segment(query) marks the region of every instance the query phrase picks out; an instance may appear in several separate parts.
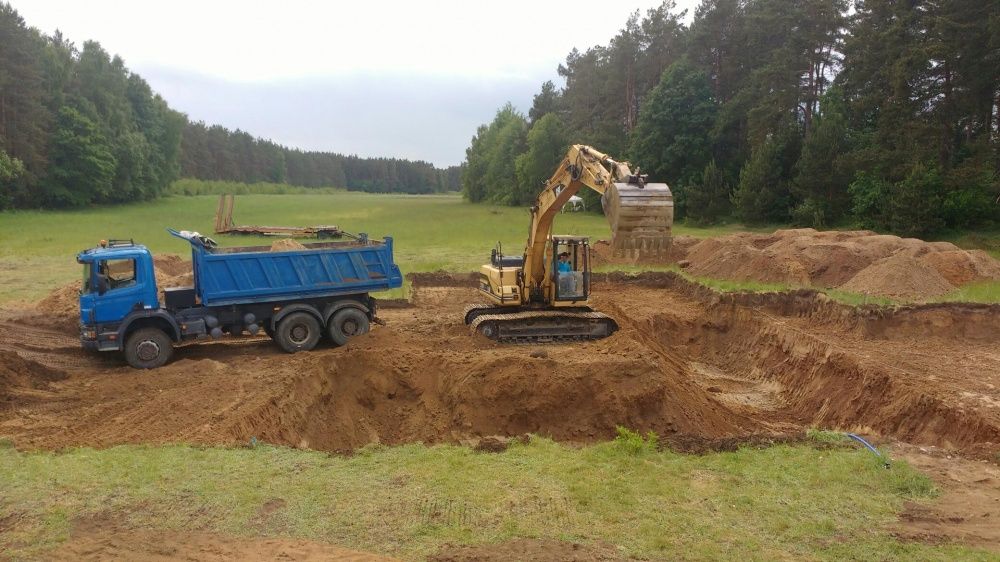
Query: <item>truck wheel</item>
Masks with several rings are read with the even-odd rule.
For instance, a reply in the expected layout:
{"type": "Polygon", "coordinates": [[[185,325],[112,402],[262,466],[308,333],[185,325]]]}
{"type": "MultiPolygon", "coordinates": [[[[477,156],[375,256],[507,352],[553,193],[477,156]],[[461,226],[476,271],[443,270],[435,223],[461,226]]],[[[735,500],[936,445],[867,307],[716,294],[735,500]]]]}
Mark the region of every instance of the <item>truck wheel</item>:
{"type": "Polygon", "coordinates": [[[317,345],[321,335],[320,323],[311,315],[305,312],[295,312],[282,319],[278,324],[274,338],[282,349],[290,353],[301,351],[309,351],[317,345]]]}
{"type": "Polygon", "coordinates": [[[344,345],[348,342],[349,338],[357,336],[368,332],[370,328],[369,320],[365,313],[358,309],[354,308],[345,308],[335,313],[330,320],[328,324],[328,334],[330,338],[336,345],[340,346],[344,345]]]}
{"type": "Polygon", "coordinates": [[[151,369],[159,367],[168,362],[173,353],[173,347],[171,339],[159,328],[150,327],[137,330],[128,337],[124,351],[127,362],[132,367],[142,369],[151,369]]]}

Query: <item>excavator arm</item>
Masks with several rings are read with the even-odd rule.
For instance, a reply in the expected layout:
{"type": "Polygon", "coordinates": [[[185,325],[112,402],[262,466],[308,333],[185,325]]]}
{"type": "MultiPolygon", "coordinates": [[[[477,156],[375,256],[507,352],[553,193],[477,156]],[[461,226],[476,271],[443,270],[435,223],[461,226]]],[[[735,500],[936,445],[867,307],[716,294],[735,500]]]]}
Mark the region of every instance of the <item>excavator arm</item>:
{"type": "Polygon", "coordinates": [[[553,175],[546,183],[531,211],[531,222],[524,260],[524,276],[527,283],[536,286],[542,285],[547,274],[546,261],[546,245],[551,235],[555,215],[582,187],[588,187],[602,195],[602,204],[612,229],[612,245],[617,255],[657,256],[669,250],[671,228],[673,220],[673,201],[669,188],[664,184],[646,184],[644,176],[632,172],[628,163],[616,161],[609,156],[589,146],[573,144],[553,175]]]}

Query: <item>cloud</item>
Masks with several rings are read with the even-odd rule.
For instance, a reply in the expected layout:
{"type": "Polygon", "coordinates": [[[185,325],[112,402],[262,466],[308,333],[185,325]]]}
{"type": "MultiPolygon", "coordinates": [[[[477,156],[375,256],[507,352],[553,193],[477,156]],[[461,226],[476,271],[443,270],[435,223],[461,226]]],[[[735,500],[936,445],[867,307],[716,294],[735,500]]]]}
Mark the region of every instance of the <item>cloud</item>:
{"type": "Polygon", "coordinates": [[[150,67],[134,69],[176,109],[186,113],[190,118],[245,131],[291,147],[369,156],[391,156],[429,161],[439,166],[458,164],[464,159],[464,151],[479,125],[491,120],[498,108],[509,100],[525,112],[544,78],[515,78],[463,77],[362,73],[326,78],[313,78],[262,83],[235,82],[179,70],[150,67]]]}

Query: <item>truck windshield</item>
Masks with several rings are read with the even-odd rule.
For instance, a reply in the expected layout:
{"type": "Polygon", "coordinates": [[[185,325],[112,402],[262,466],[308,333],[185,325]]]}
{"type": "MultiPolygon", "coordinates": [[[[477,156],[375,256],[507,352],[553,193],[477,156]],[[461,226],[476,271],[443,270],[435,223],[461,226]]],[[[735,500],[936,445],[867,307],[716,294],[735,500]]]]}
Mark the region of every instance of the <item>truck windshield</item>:
{"type": "Polygon", "coordinates": [[[91,263],[83,263],[83,276],[81,293],[85,294],[91,292],[91,267],[92,269],[91,263]]]}

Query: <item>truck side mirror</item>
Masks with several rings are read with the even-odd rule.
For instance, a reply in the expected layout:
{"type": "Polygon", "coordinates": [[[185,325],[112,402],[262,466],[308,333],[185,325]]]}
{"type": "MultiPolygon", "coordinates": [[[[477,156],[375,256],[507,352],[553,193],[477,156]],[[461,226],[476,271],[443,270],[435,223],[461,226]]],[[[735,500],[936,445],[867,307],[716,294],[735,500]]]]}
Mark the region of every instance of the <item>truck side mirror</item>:
{"type": "Polygon", "coordinates": [[[109,284],[108,279],[105,275],[98,274],[97,279],[97,286],[98,294],[101,295],[105,294],[109,288],[109,284]]]}

